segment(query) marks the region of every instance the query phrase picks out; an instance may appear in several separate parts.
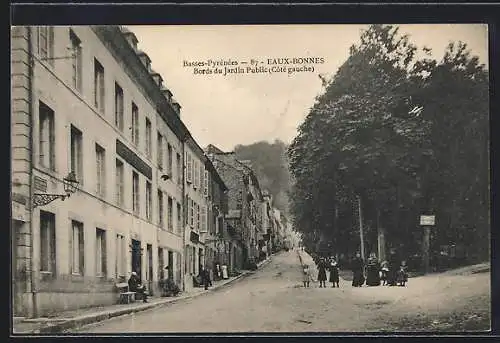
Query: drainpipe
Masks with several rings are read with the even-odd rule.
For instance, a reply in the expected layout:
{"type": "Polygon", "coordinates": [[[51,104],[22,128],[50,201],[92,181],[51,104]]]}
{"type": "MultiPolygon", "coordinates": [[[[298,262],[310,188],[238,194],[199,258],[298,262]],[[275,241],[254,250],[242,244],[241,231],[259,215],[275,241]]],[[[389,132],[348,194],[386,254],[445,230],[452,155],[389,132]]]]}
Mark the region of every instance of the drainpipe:
{"type": "Polygon", "coordinates": [[[181,253],[182,258],[181,259],[182,262],[181,267],[181,272],[182,288],[184,292],[186,289],[185,280],[186,260],[187,256],[186,255],[186,231],[185,233],[186,226],[187,214],[186,209],[185,182],[186,172],[185,167],[186,169],[185,152],[185,146],[187,139],[187,134],[182,139],[182,158],[182,202],[183,206],[182,237],[182,243],[183,241],[182,247],[183,251],[181,253]]]}
{"type": "Polygon", "coordinates": [[[32,315],[34,318],[38,317],[37,292],[37,274],[34,265],[35,256],[34,251],[33,218],[34,218],[33,211],[33,170],[35,154],[33,147],[33,135],[35,122],[34,113],[34,67],[33,44],[33,26],[27,26],[28,32],[28,42],[29,72],[29,86],[28,97],[30,116],[30,133],[29,146],[31,155],[29,179],[30,197],[28,206],[29,210],[30,226],[31,262],[30,280],[32,300],[32,315]]]}

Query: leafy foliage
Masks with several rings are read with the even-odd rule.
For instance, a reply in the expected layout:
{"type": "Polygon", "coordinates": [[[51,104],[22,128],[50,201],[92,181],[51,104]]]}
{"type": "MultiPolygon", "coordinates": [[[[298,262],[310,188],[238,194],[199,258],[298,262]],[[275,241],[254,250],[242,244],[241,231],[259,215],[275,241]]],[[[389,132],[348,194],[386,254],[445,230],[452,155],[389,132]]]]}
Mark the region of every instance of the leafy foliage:
{"type": "MultiPolygon", "coordinates": [[[[348,253],[359,249],[356,196],[361,198],[365,217],[367,246],[372,250],[376,245],[376,227],[387,229],[390,246],[404,248],[407,253],[418,248],[419,231],[417,219],[420,213],[432,211],[438,218],[438,236],[435,244],[458,242],[460,238],[456,231],[456,227],[473,227],[484,235],[487,229],[487,197],[488,93],[487,72],[467,50],[463,43],[449,45],[441,63],[431,59],[429,50],[424,48],[425,58],[417,59],[418,48],[409,42],[409,36],[398,34],[398,28],[393,26],[373,25],[361,34],[361,45],[351,47],[349,57],[331,80],[322,79],[325,90],[318,97],[288,150],[290,169],[295,181],[291,194],[291,210],[297,229],[305,233],[311,248],[320,241],[330,240],[337,251],[348,253]]],[[[484,238],[478,246],[486,247],[484,238]]]]}

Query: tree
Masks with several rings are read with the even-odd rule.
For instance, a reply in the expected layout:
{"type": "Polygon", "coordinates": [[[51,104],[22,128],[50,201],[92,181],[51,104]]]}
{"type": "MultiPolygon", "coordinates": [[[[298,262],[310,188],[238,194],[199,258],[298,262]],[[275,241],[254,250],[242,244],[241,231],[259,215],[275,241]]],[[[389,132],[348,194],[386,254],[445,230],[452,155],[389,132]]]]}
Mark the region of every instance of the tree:
{"type": "Polygon", "coordinates": [[[316,232],[315,237],[332,238],[336,247],[351,251],[359,249],[359,240],[353,240],[357,227],[352,202],[356,195],[363,199],[365,217],[373,224],[369,227],[385,227],[393,246],[403,246],[406,251],[415,250],[418,237],[418,217],[422,211],[439,209],[440,217],[453,217],[453,223],[441,224],[440,232],[447,235],[457,223],[484,222],[486,200],[484,183],[487,140],[484,135],[487,129],[487,75],[476,57],[471,57],[463,44],[449,46],[444,58],[439,64],[430,57],[430,51],[424,47],[427,57],[416,60],[417,47],[410,43],[408,35],[398,35],[398,27],[373,25],[361,34],[361,45],[351,47],[349,57],[331,80],[321,79],[326,89],[318,97],[288,150],[291,171],[294,181],[291,211],[299,229],[305,232],[316,232]],[[478,215],[459,211],[465,202],[475,201],[478,215]],[[480,166],[470,163],[472,156],[480,152],[480,166]],[[467,175],[470,171],[477,175],[475,182],[467,182],[467,175]]]}

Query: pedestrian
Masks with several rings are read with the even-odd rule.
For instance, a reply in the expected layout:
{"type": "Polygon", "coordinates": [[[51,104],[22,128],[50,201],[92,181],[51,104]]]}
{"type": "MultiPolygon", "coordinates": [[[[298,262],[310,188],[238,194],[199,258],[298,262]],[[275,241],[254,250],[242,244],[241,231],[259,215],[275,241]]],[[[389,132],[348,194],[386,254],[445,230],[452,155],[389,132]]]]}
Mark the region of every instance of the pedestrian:
{"type": "Polygon", "coordinates": [[[211,282],[210,281],[210,277],[208,269],[204,268],[203,269],[201,275],[202,276],[202,280],[201,280],[204,286],[204,289],[207,290],[211,282]]]}
{"type": "Polygon", "coordinates": [[[403,286],[403,288],[408,280],[407,269],[406,261],[402,261],[401,265],[397,273],[397,280],[396,280],[399,286],[403,286]]]}
{"type": "Polygon", "coordinates": [[[351,268],[353,273],[353,277],[352,286],[355,287],[361,287],[364,283],[364,263],[362,259],[361,258],[360,253],[356,253],[356,255],[351,264],[351,268]]]}
{"type": "Polygon", "coordinates": [[[389,286],[395,286],[397,282],[397,273],[399,269],[400,263],[399,265],[398,257],[395,250],[391,248],[391,250],[388,262],[388,267],[389,269],[387,277],[387,282],[389,286]]]}
{"type": "Polygon", "coordinates": [[[304,288],[308,288],[310,287],[311,275],[310,270],[308,265],[304,265],[303,268],[303,278],[304,288]]]}
{"type": "Polygon", "coordinates": [[[319,259],[318,266],[318,280],[320,284],[319,288],[326,288],[326,279],[327,281],[326,273],[326,269],[327,267],[325,259],[323,257],[319,259]]]}
{"type": "Polygon", "coordinates": [[[366,282],[367,286],[379,286],[380,284],[380,277],[379,273],[380,267],[377,258],[376,254],[372,251],[368,260],[367,267],[367,273],[366,282]]]}
{"type": "Polygon", "coordinates": [[[389,267],[388,261],[384,260],[381,264],[380,277],[381,282],[382,280],[382,285],[384,286],[388,284],[387,279],[388,281],[388,277],[389,267]]]}
{"type": "Polygon", "coordinates": [[[147,303],[147,293],[144,285],[141,284],[141,281],[136,272],[132,272],[130,277],[128,281],[129,289],[130,292],[134,292],[142,297],[144,303],[147,303]]]}
{"type": "Polygon", "coordinates": [[[339,274],[338,265],[335,259],[332,258],[329,268],[329,280],[332,284],[332,288],[335,288],[335,285],[338,289],[339,287],[339,274]]]}

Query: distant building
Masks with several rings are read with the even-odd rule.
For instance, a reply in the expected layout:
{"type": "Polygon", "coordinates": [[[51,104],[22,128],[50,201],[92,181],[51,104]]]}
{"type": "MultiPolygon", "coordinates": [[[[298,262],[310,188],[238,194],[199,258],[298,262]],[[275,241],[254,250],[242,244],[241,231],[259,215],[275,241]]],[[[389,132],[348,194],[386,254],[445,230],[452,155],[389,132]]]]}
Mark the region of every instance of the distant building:
{"type": "Polygon", "coordinates": [[[243,162],[236,159],[234,152],[224,152],[212,145],[207,146],[207,154],[212,161],[217,171],[221,176],[228,188],[228,204],[229,212],[227,218],[227,224],[230,231],[234,236],[233,246],[234,252],[232,256],[235,259],[232,265],[236,268],[242,268],[251,260],[257,261],[259,258],[259,233],[262,237],[265,231],[262,225],[261,208],[263,200],[258,181],[248,161],[243,162]]]}

